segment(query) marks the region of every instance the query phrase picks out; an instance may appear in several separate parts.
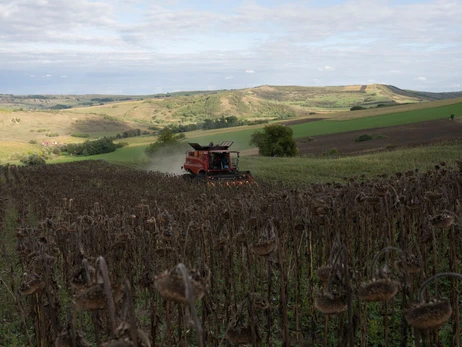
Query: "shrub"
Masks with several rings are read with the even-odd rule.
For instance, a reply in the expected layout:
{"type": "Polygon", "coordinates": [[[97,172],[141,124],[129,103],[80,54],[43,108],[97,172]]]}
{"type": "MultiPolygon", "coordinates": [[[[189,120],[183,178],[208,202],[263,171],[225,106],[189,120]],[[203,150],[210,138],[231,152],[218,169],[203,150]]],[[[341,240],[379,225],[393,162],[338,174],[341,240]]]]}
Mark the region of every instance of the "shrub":
{"type": "Polygon", "coordinates": [[[350,111],[360,110],[364,110],[365,108],[361,106],[357,105],[356,105],[352,107],[351,106],[350,111]]]}
{"type": "Polygon", "coordinates": [[[66,151],[70,154],[79,155],[93,155],[114,152],[118,147],[113,143],[111,139],[104,137],[104,138],[92,141],[86,141],[80,144],[68,144],[62,147],[62,151],[66,151]]]}
{"type": "Polygon", "coordinates": [[[392,144],[387,144],[385,148],[385,149],[389,150],[396,149],[397,147],[396,145],[392,144]]]}
{"type": "Polygon", "coordinates": [[[451,114],[450,117],[451,120],[454,120],[455,116],[454,114],[451,114]]]}
{"type": "Polygon", "coordinates": [[[129,143],[127,142],[119,142],[117,143],[116,144],[117,148],[121,148],[129,146],[129,143]]]}
{"type": "Polygon", "coordinates": [[[27,156],[20,159],[20,160],[23,164],[28,166],[37,165],[42,165],[46,164],[46,163],[45,159],[41,156],[37,154],[32,154],[27,157],[27,156]]]}
{"type": "Polygon", "coordinates": [[[51,107],[50,108],[50,109],[55,110],[68,109],[73,107],[71,106],[62,104],[59,104],[55,105],[51,107]]]}
{"type": "Polygon", "coordinates": [[[323,156],[333,156],[338,155],[338,150],[335,148],[332,149],[323,153],[323,156]]]}
{"type": "Polygon", "coordinates": [[[371,136],[367,134],[364,134],[360,136],[356,139],[355,138],[355,142],[361,142],[365,141],[372,140],[372,136],[371,136]]]}
{"type": "Polygon", "coordinates": [[[85,138],[89,138],[90,136],[90,135],[86,133],[82,133],[78,132],[79,133],[72,133],[71,135],[72,137],[85,138]]]}
{"type": "Polygon", "coordinates": [[[301,143],[306,143],[313,142],[315,139],[311,137],[307,137],[300,140],[301,143]]]}
{"type": "Polygon", "coordinates": [[[29,143],[32,144],[37,144],[37,141],[35,140],[30,140],[29,143]]]}

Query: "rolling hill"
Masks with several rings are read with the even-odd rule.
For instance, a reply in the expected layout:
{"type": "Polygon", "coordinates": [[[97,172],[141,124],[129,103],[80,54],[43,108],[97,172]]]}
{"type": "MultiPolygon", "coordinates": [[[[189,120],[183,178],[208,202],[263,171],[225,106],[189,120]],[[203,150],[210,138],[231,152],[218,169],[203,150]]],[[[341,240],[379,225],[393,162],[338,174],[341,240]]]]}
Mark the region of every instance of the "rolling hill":
{"type": "MultiPolygon", "coordinates": [[[[460,103],[462,99],[447,99],[451,97],[462,96],[462,92],[452,93],[433,93],[402,90],[393,86],[374,84],[324,87],[283,86],[262,86],[239,90],[204,91],[184,92],[143,96],[97,95],[30,95],[26,96],[0,95],[0,159],[9,158],[12,153],[24,153],[36,151],[43,141],[67,143],[83,141],[82,134],[90,139],[105,136],[113,136],[129,129],[139,129],[146,134],[152,134],[166,126],[175,125],[201,124],[207,121],[233,116],[242,121],[279,121],[290,122],[294,120],[301,122],[316,119],[321,120],[342,121],[359,118],[367,118],[387,114],[404,112],[460,103]],[[365,110],[352,112],[348,111],[353,106],[363,106],[365,110]]],[[[250,132],[264,125],[260,125],[241,128],[225,129],[232,132],[250,132]]],[[[188,133],[187,137],[208,137],[208,132],[188,133]]],[[[141,142],[153,141],[152,137],[141,142]]]]}

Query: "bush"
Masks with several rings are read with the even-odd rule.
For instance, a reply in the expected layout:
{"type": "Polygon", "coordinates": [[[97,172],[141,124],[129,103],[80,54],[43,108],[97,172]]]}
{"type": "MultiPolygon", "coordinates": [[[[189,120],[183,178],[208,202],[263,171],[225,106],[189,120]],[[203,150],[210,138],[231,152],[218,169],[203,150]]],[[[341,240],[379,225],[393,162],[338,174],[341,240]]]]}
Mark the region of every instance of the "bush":
{"type": "Polygon", "coordinates": [[[62,104],[59,104],[55,105],[51,107],[50,108],[50,109],[55,110],[68,109],[73,107],[71,106],[62,104]]]}
{"type": "Polygon", "coordinates": [[[129,146],[129,143],[127,142],[119,142],[117,143],[116,144],[117,148],[121,148],[129,146]]]}
{"type": "Polygon", "coordinates": [[[41,156],[37,154],[32,154],[27,157],[21,158],[20,161],[25,165],[29,166],[38,165],[42,165],[46,164],[46,163],[45,159],[41,156]]]}
{"type": "Polygon", "coordinates": [[[361,106],[357,105],[352,107],[351,106],[350,111],[360,110],[364,110],[365,108],[361,106]]]}
{"type": "Polygon", "coordinates": [[[141,130],[139,129],[130,129],[132,130],[128,130],[121,132],[123,133],[118,133],[115,137],[119,139],[121,138],[136,137],[141,135],[141,130]]]}
{"type": "Polygon", "coordinates": [[[81,144],[68,144],[64,147],[62,147],[62,151],[66,151],[70,154],[87,156],[88,155],[93,155],[114,152],[117,148],[116,144],[113,143],[111,139],[104,137],[104,138],[92,141],[86,141],[81,144]]]}
{"type": "Polygon", "coordinates": [[[86,133],[82,133],[78,132],[79,133],[72,133],[71,135],[72,137],[83,138],[89,138],[90,136],[90,135],[86,133]]]}
{"type": "Polygon", "coordinates": [[[338,150],[335,148],[332,149],[323,153],[323,156],[333,156],[338,155],[338,150]]]}
{"type": "Polygon", "coordinates": [[[450,117],[451,120],[454,120],[455,116],[454,114],[451,114],[450,117]]]}
{"type": "Polygon", "coordinates": [[[32,144],[37,144],[37,141],[35,140],[30,140],[29,143],[32,144]]]}
{"type": "Polygon", "coordinates": [[[361,142],[365,141],[372,140],[372,136],[368,135],[369,134],[365,134],[360,136],[356,139],[355,138],[355,142],[361,142]]]}

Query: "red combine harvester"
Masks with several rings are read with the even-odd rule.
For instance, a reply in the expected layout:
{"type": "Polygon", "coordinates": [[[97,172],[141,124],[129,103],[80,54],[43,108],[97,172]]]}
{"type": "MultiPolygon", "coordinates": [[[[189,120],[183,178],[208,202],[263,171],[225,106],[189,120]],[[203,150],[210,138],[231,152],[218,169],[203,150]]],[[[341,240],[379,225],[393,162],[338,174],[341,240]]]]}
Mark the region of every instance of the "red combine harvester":
{"type": "Polygon", "coordinates": [[[188,143],[195,151],[187,151],[185,162],[182,168],[189,173],[185,174],[186,178],[198,179],[209,183],[222,182],[229,184],[236,185],[255,183],[250,171],[245,171],[241,172],[238,170],[239,152],[228,150],[233,143],[232,141],[224,141],[218,145],[211,143],[207,146],[202,146],[196,143],[188,143]]]}

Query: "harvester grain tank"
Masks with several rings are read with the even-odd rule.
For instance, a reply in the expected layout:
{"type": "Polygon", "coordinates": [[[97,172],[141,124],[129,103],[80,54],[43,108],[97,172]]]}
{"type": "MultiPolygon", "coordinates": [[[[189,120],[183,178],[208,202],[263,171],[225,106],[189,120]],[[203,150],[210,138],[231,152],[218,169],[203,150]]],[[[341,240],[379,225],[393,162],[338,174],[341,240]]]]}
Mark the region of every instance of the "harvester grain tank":
{"type": "Polygon", "coordinates": [[[197,179],[212,183],[221,181],[230,184],[246,184],[255,182],[250,171],[239,171],[238,167],[239,159],[239,152],[228,149],[233,143],[233,141],[224,141],[217,145],[212,142],[208,146],[203,146],[197,143],[188,143],[195,150],[187,152],[185,162],[182,168],[186,171],[185,178],[197,179]]]}

